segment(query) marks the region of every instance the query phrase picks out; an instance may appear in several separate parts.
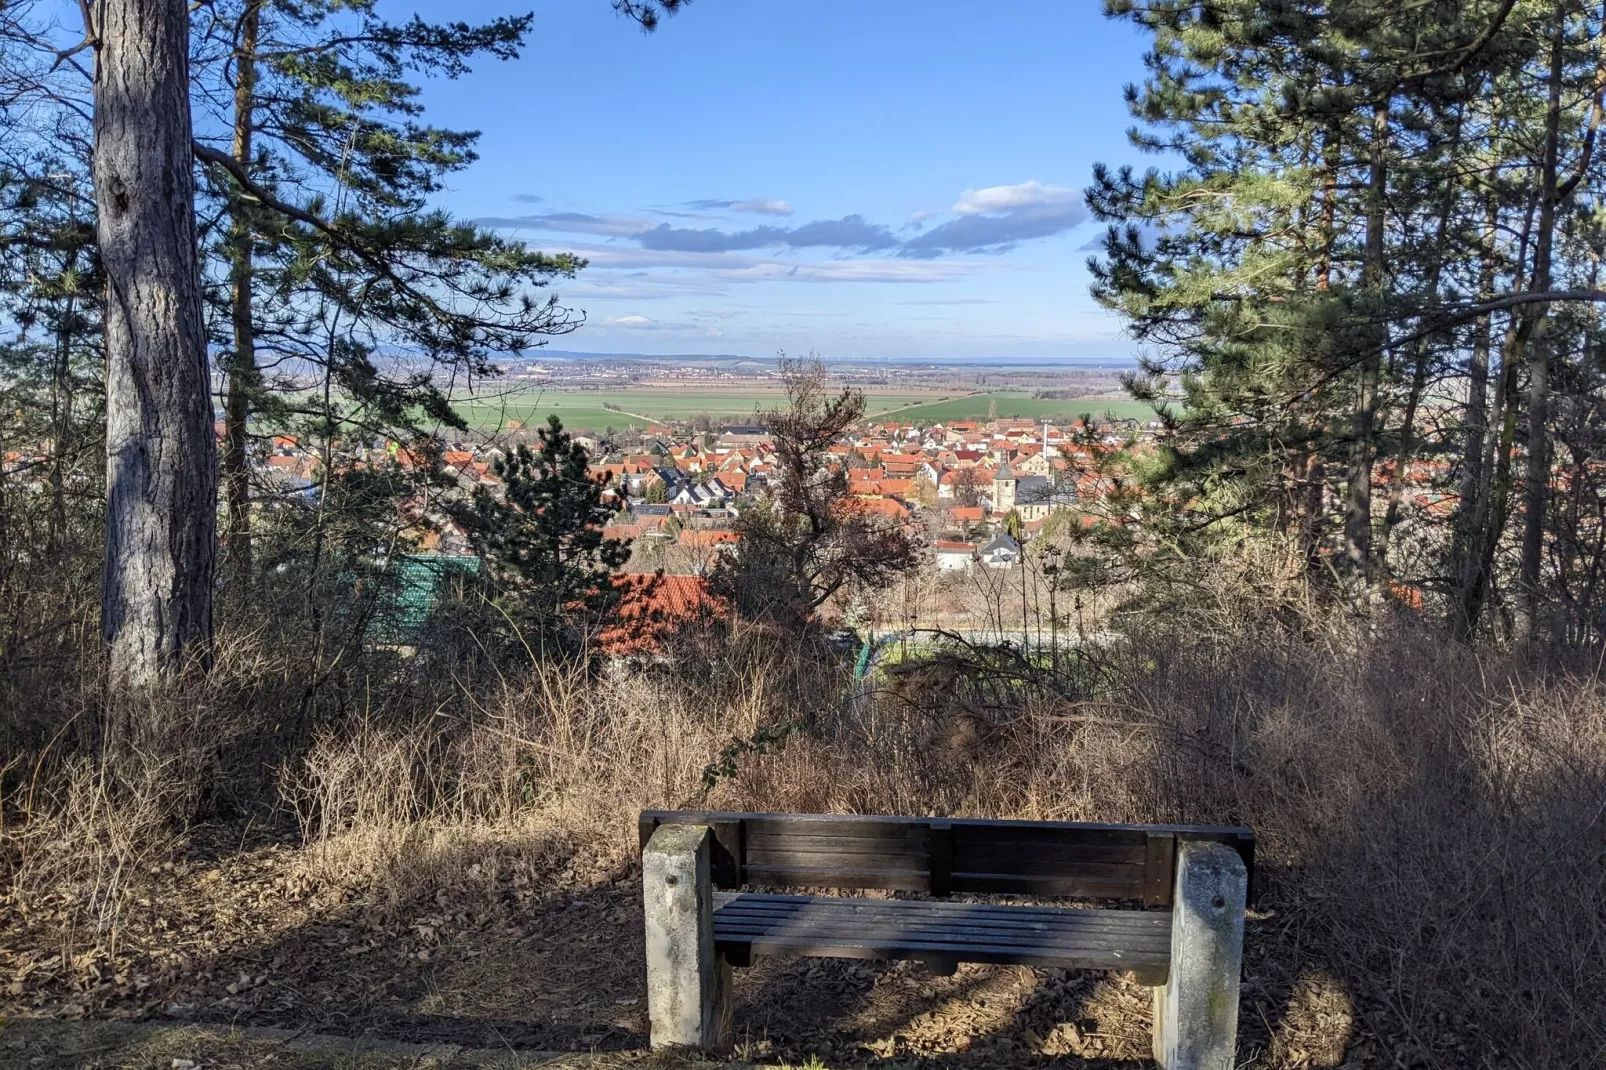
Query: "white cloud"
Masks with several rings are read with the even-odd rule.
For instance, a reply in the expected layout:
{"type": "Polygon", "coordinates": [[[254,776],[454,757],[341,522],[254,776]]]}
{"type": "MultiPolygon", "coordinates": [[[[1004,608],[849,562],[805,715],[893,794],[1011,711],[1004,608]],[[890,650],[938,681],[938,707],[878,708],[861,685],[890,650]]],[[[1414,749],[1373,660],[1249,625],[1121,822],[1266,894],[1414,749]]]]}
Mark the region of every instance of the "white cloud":
{"type": "Polygon", "coordinates": [[[729,208],[734,211],[783,216],[793,215],[793,207],[785,200],[763,197],[757,197],[741,201],[733,202],[729,208]]]}
{"type": "Polygon", "coordinates": [[[1014,211],[1018,209],[1045,206],[1058,206],[1069,207],[1079,204],[1080,196],[1078,192],[1068,187],[1033,180],[1022,183],[966,190],[952,207],[954,213],[965,215],[1014,211]]]}
{"type": "Polygon", "coordinates": [[[637,329],[649,328],[654,326],[654,321],[645,316],[638,314],[631,314],[627,315],[604,317],[601,322],[607,326],[637,329]]]}

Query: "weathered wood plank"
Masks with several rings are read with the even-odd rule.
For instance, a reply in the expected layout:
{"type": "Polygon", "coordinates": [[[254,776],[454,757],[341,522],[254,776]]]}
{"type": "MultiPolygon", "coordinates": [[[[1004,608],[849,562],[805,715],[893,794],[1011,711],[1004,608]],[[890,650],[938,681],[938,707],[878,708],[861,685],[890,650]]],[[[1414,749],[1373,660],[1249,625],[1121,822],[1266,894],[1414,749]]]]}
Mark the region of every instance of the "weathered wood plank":
{"type": "MultiPolygon", "coordinates": [[[[997,912],[1015,916],[1039,914],[1055,917],[1073,913],[1086,913],[1088,908],[1070,908],[1052,905],[888,899],[817,896],[781,893],[719,892],[715,895],[716,908],[739,904],[807,904],[816,903],[843,904],[855,910],[904,909],[914,906],[933,912],[997,912]]],[[[1170,911],[1097,911],[1101,913],[1115,913],[1124,918],[1152,919],[1163,921],[1170,918],[1170,911]]]]}
{"type": "Polygon", "coordinates": [[[926,892],[940,896],[956,892],[1133,899],[1157,906],[1170,905],[1176,848],[1182,842],[1205,839],[1226,843],[1239,852],[1252,875],[1254,838],[1250,829],[1234,826],[1152,825],[1006,821],[978,819],[649,810],[640,816],[643,843],[660,823],[700,823],[715,828],[714,883],[726,890],[746,884],[808,888],[870,888],[926,892]]]}
{"type": "Polygon", "coordinates": [[[1150,977],[1164,975],[1171,945],[1170,913],[1000,906],[912,900],[876,901],[826,897],[770,896],[747,893],[716,896],[714,919],[715,939],[747,961],[754,954],[814,954],[850,957],[923,958],[943,968],[949,960],[1064,965],[1093,962],[1136,970],[1150,977]]]}
{"type": "Polygon", "coordinates": [[[1175,835],[1167,833],[1156,833],[1149,836],[1146,841],[1143,895],[1144,902],[1149,905],[1169,904],[1172,896],[1176,852],[1175,835]]]}
{"type": "Polygon", "coordinates": [[[1169,930],[1104,929],[1094,925],[1047,930],[1013,929],[1001,926],[950,925],[939,922],[843,922],[767,919],[721,917],[715,924],[715,933],[765,935],[813,933],[850,933],[859,937],[926,937],[1023,946],[1091,945],[1096,943],[1153,948],[1168,946],[1169,930]]]}
{"type": "MultiPolygon", "coordinates": [[[[852,823],[855,827],[929,825],[934,818],[878,815],[802,814],[675,810],[643,811],[643,817],[665,822],[709,824],[716,819],[736,819],[751,823],[770,823],[824,828],[830,824],[852,823]]],[[[1167,824],[1133,824],[1086,822],[1049,822],[964,818],[942,818],[958,826],[997,829],[1026,829],[1091,830],[1137,832],[1166,831],[1181,835],[1195,834],[1195,838],[1221,839],[1228,833],[1248,835],[1252,839],[1252,832],[1247,827],[1167,824]]]]}
{"type": "Polygon", "coordinates": [[[715,922],[720,931],[758,930],[773,931],[799,931],[807,929],[828,929],[833,931],[884,932],[927,931],[996,938],[1000,940],[1074,940],[1109,935],[1139,941],[1147,939],[1164,940],[1169,930],[1168,926],[1131,927],[1125,926],[1105,926],[1092,922],[1038,927],[1000,923],[979,923],[933,918],[836,918],[816,916],[789,917],[725,912],[715,922]]]}
{"type": "Polygon", "coordinates": [[[795,925],[782,922],[742,922],[720,921],[715,924],[716,936],[736,940],[755,940],[772,937],[813,937],[848,940],[878,940],[893,943],[926,940],[947,940],[953,943],[977,943],[1023,949],[1062,950],[1066,948],[1106,948],[1169,954],[1169,933],[1137,933],[1095,929],[1037,933],[1014,930],[970,930],[942,925],[795,925]]]}
{"type": "Polygon", "coordinates": [[[1150,976],[1162,975],[1169,967],[1169,956],[1109,948],[1063,949],[1026,949],[969,945],[940,941],[887,942],[828,940],[808,938],[768,937],[746,941],[716,940],[723,952],[729,949],[748,956],[765,955],[808,956],[892,960],[938,956],[965,962],[1032,966],[1046,968],[1133,970],[1150,976]]]}

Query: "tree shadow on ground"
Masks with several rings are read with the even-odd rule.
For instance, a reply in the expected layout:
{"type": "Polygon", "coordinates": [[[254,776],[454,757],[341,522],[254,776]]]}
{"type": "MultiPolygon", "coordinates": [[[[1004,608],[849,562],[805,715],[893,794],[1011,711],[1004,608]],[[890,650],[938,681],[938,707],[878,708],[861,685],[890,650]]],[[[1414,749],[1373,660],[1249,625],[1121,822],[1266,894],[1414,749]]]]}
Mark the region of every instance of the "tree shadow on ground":
{"type": "MultiPolygon", "coordinates": [[[[912,1062],[957,1067],[1028,1066],[1151,1067],[1152,990],[1128,974],[965,964],[951,977],[934,976],[920,964],[817,959],[760,961],[750,971],[737,971],[736,1024],[745,1049],[794,1063],[814,1054],[866,1065],[904,1066],[912,1062]]],[[[1337,1066],[1343,1064],[1351,1035],[1349,1017],[1332,1009],[1349,1007],[1348,992],[1302,943],[1304,920],[1284,911],[1280,893],[1290,878],[1279,871],[1263,871],[1258,878],[1262,894],[1247,924],[1238,1045],[1241,1065],[1337,1066]]]]}

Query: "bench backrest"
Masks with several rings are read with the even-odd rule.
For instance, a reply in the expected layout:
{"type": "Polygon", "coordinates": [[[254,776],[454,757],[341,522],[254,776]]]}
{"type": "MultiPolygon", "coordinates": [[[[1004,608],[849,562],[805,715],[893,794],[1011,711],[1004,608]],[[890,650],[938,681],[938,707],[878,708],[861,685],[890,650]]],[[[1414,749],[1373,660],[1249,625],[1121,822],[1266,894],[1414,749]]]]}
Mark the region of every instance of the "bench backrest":
{"type": "Polygon", "coordinates": [[[955,892],[1143,900],[1148,905],[1171,905],[1178,842],[1189,840],[1223,841],[1238,850],[1253,879],[1254,832],[1242,826],[1142,825],[842,815],[782,814],[693,811],[644,811],[639,820],[643,847],[659,824],[703,824],[713,829],[712,879],[717,888],[734,889],[743,885],[920,891],[941,897],[955,892]]]}

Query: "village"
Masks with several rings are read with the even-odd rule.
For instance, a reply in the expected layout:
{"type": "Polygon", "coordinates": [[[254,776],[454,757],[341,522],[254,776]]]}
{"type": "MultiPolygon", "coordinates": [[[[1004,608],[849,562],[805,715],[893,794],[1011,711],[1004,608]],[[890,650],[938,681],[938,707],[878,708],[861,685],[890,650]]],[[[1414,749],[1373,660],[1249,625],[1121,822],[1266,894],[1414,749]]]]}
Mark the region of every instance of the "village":
{"type": "MultiPolygon", "coordinates": [[[[1106,418],[1075,427],[1018,418],[952,421],[930,424],[866,421],[826,456],[833,471],[846,471],[849,496],[857,509],[914,530],[927,550],[925,572],[936,574],[1018,567],[1025,544],[1072,521],[1084,527],[1122,520],[1106,507],[1114,476],[1109,458],[1124,450],[1127,461],[1153,447],[1160,423],[1106,418]]],[[[590,455],[588,470],[617,510],[605,534],[633,546],[625,571],[702,576],[740,541],[733,524],[743,510],[769,498],[777,463],[769,431],[756,424],[714,426],[678,420],[617,434],[578,430],[571,438],[590,455]]],[[[459,492],[502,493],[496,467],[513,443],[527,436],[517,427],[511,435],[445,443],[433,456],[386,439],[318,447],[286,433],[267,436],[253,458],[254,477],[281,502],[316,500],[324,466],[378,469],[390,466],[421,474],[433,464],[459,492]]],[[[434,497],[419,493],[397,501],[398,528],[415,557],[471,557],[470,539],[434,497]]],[[[1443,463],[1417,462],[1408,473],[1402,504],[1442,514],[1449,503],[1433,488],[1445,476],[1443,463]]],[[[49,473],[28,454],[8,450],[4,468],[15,475],[33,468],[42,481],[49,473]]],[[[1389,486],[1393,472],[1385,465],[1380,482],[1389,486]]]]}

